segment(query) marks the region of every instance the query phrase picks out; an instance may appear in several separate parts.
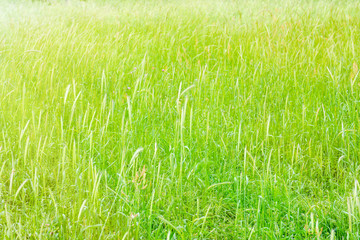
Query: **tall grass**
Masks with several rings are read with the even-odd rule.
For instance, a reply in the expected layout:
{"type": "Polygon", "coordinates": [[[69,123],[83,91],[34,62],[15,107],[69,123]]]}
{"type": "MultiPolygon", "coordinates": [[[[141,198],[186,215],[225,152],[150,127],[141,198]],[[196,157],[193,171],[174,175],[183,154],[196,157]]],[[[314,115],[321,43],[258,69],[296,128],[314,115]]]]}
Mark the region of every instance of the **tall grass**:
{"type": "Polygon", "coordinates": [[[1,2],[0,35],[0,236],[7,239],[360,239],[359,173],[360,131],[359,113],[360,103],[360,4],[356,1],[258,1],[253,2],[239,1],[105,1],[1,2]]]}

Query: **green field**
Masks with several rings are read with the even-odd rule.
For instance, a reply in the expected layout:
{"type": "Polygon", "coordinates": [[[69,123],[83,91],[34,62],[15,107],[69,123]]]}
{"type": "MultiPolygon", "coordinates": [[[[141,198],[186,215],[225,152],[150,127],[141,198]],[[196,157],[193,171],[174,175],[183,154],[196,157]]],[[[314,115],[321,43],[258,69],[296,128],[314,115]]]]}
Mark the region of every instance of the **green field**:
{"type": "Polygon", "coordinates": [[[345,1],[305,0],[249,1],[241,0],[127,1],[106,0],[70,1],[0,0],[0,239],[360,239],[360,58],[360,1],[345,1]]]}

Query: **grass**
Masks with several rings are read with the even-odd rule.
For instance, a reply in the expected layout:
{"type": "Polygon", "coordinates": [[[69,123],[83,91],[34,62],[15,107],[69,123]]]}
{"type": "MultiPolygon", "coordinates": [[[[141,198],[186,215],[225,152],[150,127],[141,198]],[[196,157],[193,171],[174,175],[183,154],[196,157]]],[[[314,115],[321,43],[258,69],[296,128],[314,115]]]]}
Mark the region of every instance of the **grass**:
{"type": "Polygon", "coordinates": [[[2,1],[0,7],[0,235],[4,239],[360,239],[360,133],[360,54],[360,5],[358,1],[213,1],[68,1],[2,1]]]}

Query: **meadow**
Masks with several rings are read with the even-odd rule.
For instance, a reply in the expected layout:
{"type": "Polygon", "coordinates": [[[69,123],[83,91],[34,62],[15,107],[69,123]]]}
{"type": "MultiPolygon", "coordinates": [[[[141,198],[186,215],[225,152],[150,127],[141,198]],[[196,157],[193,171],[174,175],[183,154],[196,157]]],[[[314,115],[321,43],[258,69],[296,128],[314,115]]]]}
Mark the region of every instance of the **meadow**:
{"type": "Polygon", "coordinates": [[[353,0],[346,1],[306,0],[249,1],[235,0],[168,0],[118,1],[114,0],[60,1],[0,0],[0,235],[2,239],[360,239],[360,57],[360,2],[353,0]]]}

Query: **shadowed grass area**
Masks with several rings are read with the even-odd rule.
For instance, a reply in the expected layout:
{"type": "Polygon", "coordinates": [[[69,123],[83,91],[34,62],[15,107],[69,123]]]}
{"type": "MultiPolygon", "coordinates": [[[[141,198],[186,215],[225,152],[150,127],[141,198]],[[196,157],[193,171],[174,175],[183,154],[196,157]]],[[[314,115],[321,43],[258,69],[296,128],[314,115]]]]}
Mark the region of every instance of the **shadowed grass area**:
{"type": "Polygon", "coordinates": [[[359,129],[360,87],[360,4],[356,1],[214,1],[72,1],[1,1],[0,12],[0,235],[7,239],[360,239],[359,163],[360,141],[359,129]]]}

